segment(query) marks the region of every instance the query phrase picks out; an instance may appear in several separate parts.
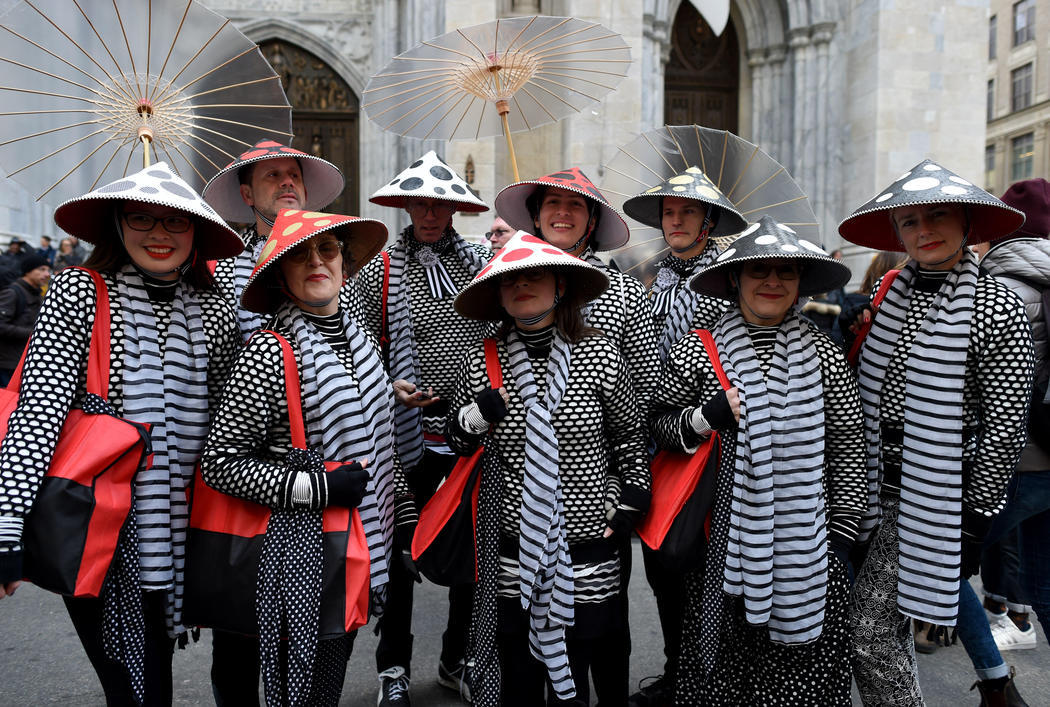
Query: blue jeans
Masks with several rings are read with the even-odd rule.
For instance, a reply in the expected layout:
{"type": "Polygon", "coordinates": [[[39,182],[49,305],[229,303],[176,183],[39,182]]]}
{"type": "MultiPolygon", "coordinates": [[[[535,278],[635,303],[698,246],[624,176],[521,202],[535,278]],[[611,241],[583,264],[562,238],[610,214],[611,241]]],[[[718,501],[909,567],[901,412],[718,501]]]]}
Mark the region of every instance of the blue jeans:
{"type": "Polygon", "coordinates": [[[1021,584],[1025,601],[1031,605],[1045,631],[1050,629],[1050,470],[1017,472],[1012,478],[1007,489],[1007,503],[1002,512],[994,519],[986,540],[986,544],[994,543],[1011,529],[1018,528],[1021,584]]]}
{"type": "Polygon", "coordinates": [[[958,636],[971,660],[979,680],[989,680],[1008,676],[1010,670],[1003,660],[991,634],[990,627],[982,605],[968,580],[963,579],[960,586],[959,609],[957,623],[958,636]]]}

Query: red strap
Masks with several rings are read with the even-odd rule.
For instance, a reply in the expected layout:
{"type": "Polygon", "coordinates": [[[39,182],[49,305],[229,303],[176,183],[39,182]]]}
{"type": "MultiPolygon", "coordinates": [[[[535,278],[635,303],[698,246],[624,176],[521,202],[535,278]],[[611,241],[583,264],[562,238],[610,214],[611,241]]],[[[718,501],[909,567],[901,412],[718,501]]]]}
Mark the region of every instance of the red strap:
{"type": "MultiPolygon", "coordinates": [[[[110,362],[110,311],[107,286],[97,271],[77,266],[72,266],[89,274],[92,278],[96,291],[96,312],[89,347],[86,388],[87,392],[93,393],[108,401],[110,362]]],[[[18,392],[23,365],[32,339],[27,343],[18,364],[11,378],[6,390],[18,392]]]]}
{"type": "Polygon", "coordinates": [[[872,315],[870,320],[862,325],[847,355],[847,360],[851,366],[856,366],[859,361],[859,356],[863,343],[871,328],[876,313],[895,279],[901,271],[897,269],[890,269],[884,276],[871,304],[872,308],[872,315]]]}
{"type": "Polygon", "coordinates": [[[283,336],[272,330],[260,330],[257,334],[269,334],[275,337],[281,345],[283,359],[289,422],[291,431],[291,440],[294,447],[301,449],[306,449],[306,442],[304,424],[302,414],[300,387],[298,373],[298,368],[293,351],[288,341],[283,336]]]}
{"type": "Polygon", "coordinates": [[[495,339],[491,338],[485,338],[484,344],[487,373],[490,381],[490,386],[494,389],[498,389],[503,386],[502,370],[499,361],[497,343],[495,339]]]}
{"type": "Polygon", "coordinates": [[[724,390],[728,390],[733,386],[727,377],[721,364],[717,346],[710,331],[703,329],[698,329],[694,331],[700,338],[717,375],[718,379],[724,390]]]}
{"type": "Polygon", "coordinates": [[[389,340],[387,326],[388,293],[389,289],[390,265],[390,257],[389,252],[384,250],[381,254],[384,269],[383,273],[383,277],[381,313],[381,330],[380,343],[384,347],[389,340]]]}
{"type": "Polygon", "coordinates": [[[216,260],[207,260],[206,264],[211,275],[214,276],[216,269],[218,261],[216,260]]]}
{"type": "Polygon", "coordinates": [[[878,290],[872,302],[873,309],[877,310],[881,304],[895,279],[901,271],[898,269],[891,269],[885,274],[878,290]]]}

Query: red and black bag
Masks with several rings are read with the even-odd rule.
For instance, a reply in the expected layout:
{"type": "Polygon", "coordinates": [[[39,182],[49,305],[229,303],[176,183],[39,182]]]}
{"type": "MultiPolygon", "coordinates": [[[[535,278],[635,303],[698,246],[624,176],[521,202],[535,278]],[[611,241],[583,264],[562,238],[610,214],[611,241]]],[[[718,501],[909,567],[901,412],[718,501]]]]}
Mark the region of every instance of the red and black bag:
{"type": "MultiPolygon", "coordinates": [[[[480,486],[481,465],[480,460],[485,448],[480,446],[470,457],[460,457],[449,475],[422,509],[412,542],[412,557],[419,571],[431,581],[444,587],[477,582],[476,528],[478,497],[480,486]]],[[[484,339],[486,367],[491,387],[495,389],[502,387],[503,382],[496,341],[492,339],[484,339]]]]}
{"type": "MultiPolygon", "coordinates": [[[[194,482],[186,552],[184,616],[187,624],[204,626],[253,635],[258,633],[256,610],[257,581],[264,537],[269,523],[270,509],[266,506],[219,492],[203,483],[198,469],[194,482]]],[[[370,555],[362,523],[357,509],[330,507],[322,511],[323,559],[319,639],[338,637],[367,623],[370,582],[370,555]]],[[[307,449],[302,413],[298,368],[290,345],[284,337],[270,330],[262,330],[255,335],[273,335],[282,346],[292,444],[298,449],[307,449]]],[[[343,462],[324,462],[329,471],[343,462]]]]}
{"type": "MultiPolygon", "coordinates": [[[[30,512],[26,517],[22,536],[24,573],[27,580],[45,589],[68,596],[98,597],[116,550],[120,534],[132,509],[132,484],[137,471],[150,465],[151,445],[148,426],[106,414],[90,414],[81,409],[70,409],[60,433],[49,468],[42,481],[30,512]]],[[[88,356],[86,391],[108,402],[110,362],[110,310],[106,285],[97,271],[80,268],[91,275],[95,285],[97,303],[88,356]]],[[[7,388],[0,392],[0,437],[6,436],[9,417],[17,405],[24,354],[7,388]]]]}
{"type": "MultiPolygon", "coordinates": [[[[651,461],[652,487],[652,498],[649,512],[637,528],[638,535],[668,566],[680,569],[693,569],[703,563],[710,529],[710,517],[714,502],[721,454],[721,441],[717,432],[713,431],[693,455],[661,449],[651,461]]],[[[728,390],[731,385],[721,366],[716,345],[708,330],[694,330],[701,339],[723,389],[728,390]]]]}

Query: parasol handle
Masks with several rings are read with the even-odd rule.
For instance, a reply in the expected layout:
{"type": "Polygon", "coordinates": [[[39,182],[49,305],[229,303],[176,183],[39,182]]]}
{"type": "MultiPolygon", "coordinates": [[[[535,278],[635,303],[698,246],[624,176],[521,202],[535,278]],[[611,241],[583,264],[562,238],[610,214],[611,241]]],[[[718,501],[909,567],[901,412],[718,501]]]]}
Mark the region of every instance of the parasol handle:
{"type": "Polygon", "coordinates": [[[501,118],[503,130],[507,144],[515,183],[520,181],[514,148],[508,122],[509,105],[506,100],[502,99],[496,102],[496,107],[501,118]]]}
{"type": "Polygon", "coordinates": [[[146,101],[142,101],[137,110],[142,119],[143,123],[138,129],[138,137],[143,146],[143,168],[149,167],[151,163],[150,152],[150,148],[154,138],[154,130],[149,126],[148,121],[153,112],[152,105],[146,101]]]}

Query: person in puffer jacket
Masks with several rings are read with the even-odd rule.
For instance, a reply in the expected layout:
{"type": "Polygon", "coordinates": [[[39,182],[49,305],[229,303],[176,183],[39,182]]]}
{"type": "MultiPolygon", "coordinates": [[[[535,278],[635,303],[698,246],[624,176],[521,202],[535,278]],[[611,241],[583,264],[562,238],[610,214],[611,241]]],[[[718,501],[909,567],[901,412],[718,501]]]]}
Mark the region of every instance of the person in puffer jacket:
{"type": "MultiPolygon", "coordinates": [[[[986,539],[982,563],[982,580],[985,590],[985,605],[995,616],[992,632],[1000,651],[1035,647],[1036,633],[1028,618],[1029,610],[1033,608],[1045,630],[1050,619],[1050,450],[1047,443],[1048,435],[1035,433],[1030,425],[1029,438],[1009,487],[1006,505],[996,518],[986,539]]],[[[1050,182],[1038,178],[1014,183],[1002,197],[1004,202],[1026,213],[1026,221],[1022,227],[1006,237],[975,248],[982,257],[980,266],[1008,286],[1023,302],[1031,325],[1036,363],[1036,389],[1040,392],[1033,394],[1032,424],[1039,425],[1040,416],[1035,409],[1046,396],[1046,381],[1050,374],[1048,333],[1043,305],[1043,290],[1050,285],[1050,182]]]]}

